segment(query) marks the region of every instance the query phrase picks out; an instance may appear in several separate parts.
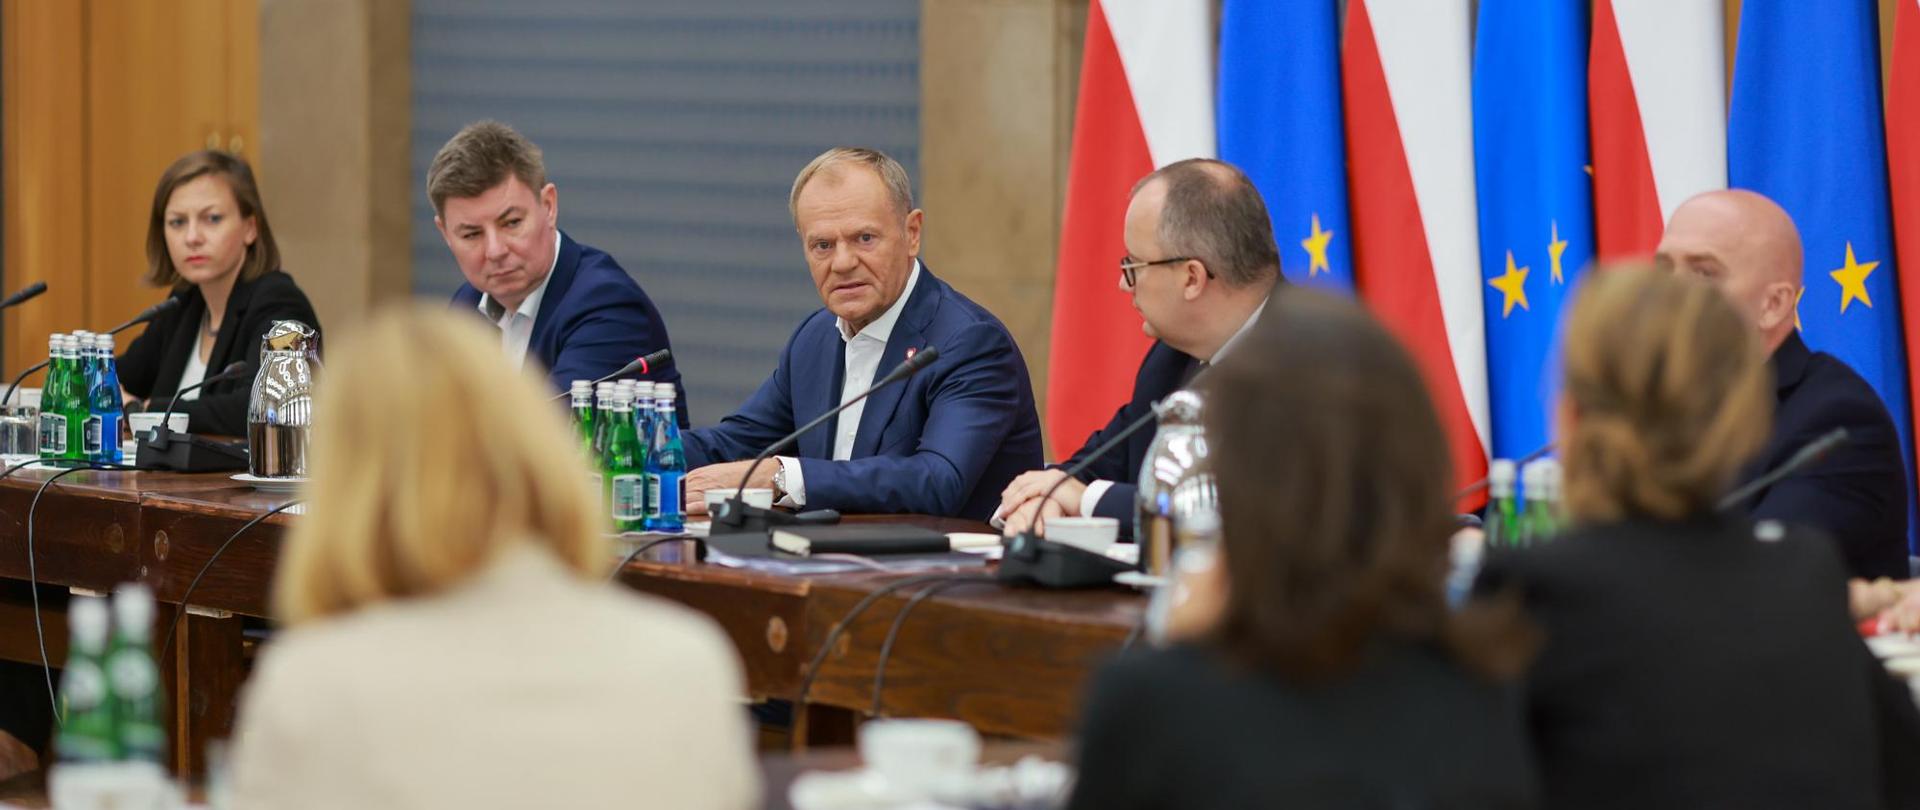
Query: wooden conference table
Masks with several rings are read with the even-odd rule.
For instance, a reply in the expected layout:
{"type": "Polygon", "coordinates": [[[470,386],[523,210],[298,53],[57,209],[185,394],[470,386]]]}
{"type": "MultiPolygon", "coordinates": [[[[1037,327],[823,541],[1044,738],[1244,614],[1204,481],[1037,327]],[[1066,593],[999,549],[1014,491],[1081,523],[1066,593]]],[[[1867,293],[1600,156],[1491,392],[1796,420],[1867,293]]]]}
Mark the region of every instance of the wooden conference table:
{"type": "MultiPolygon", "coordinates": [[[[972,582],[946,588],[914,609],[887,661],[882,714],[961,718],[988,734],[1045,740],[1066,734],[1078,705],[1080,686],[1093,667],[1119,649],[1141,620],[1144,598],[1118,589],[1054,593],[972,582]]],[[[81,471],[64,476],[33,507],[32,500],[54,471],[23,470],[0,482],[0,580],[41,584],[101,593],[130,580],[151,585],[162,605],[160,634],[195,576],[218,547],[246,523],[291,497],[257,491],[222,474],[81,471]],[[30,566],[27,544],[30,516],[33,546],[30,566]]],[[[625,567],[618,579],[633,588],[686,604],[713,617],[733,640],[745,665],[750,699],[793,699],[805,671],[831,628],[862,598],[909,575],[877,572],[779,575],[684,561],[689,543],[667,543],[625,567]]],[[[198,583],[163,668],[171,693],[176,767],[187,773],[201,770],[206,741],[227,736],[252,643],[243,617],[267,617],[272,574],[286,527],[300,517],[286,513],[270,516],[234,542],[198,583]]],[[[881,599],[853,623],[829,655],[796,718],[796,745],[850,743],[854,724],[872,705],[877,654],[901,605],[919,589],[913,586],[881,599]]],[[[23,598],[0,600],[0,659],[40,663],[33,609],[23,598]]],[[[64,661],[68,636],[63,608],[42,602],[46,653],[56,668],[64,661]]],[[[947,531],[986,529],[969,521],[922,517],[884,518],[947,531]]]]}

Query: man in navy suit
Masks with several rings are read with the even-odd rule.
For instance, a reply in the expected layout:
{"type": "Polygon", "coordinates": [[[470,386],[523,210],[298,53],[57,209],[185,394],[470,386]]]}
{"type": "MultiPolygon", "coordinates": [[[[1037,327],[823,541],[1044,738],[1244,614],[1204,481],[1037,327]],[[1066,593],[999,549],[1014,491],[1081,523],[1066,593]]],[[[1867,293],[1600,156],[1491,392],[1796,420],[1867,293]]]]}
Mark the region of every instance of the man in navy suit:
{"type": "MultiPolygon", "coordinates": [[[[610,255],[572,239],[557,228],[557,188],[547,180],[540,149],[513,129],[498,122],[482,121],[463,128],[435,154],[427,178],[428,194],[436,212],[435,223],[466,280],[453,297],[455,307],[472,307],[500,329],[503,349],[516,366],[531,356],[543,364],[556,390],[566,390],[573,379],[599,379],[636,358],[671,346],[664,321],[645,292],[610,255]]],[[[670,360],[640,377],[681,387],[678,370],[670,360]]],[[[679,421],[686,424],[686,395],[678,390],[679,421]]]]}
{"type": "Polygon", "coordinates": [[[1135,479],[1153,439],[1153,429],[1142,429],[1088,467],[1077,480],[1063,482],[1048,501],[1039,500],[1066,476],[1061,467],[1072,466],[1151,409],[1154,403],[1187,384],[1199,370],[1222,357],[1236,339],[1256,322],[1270,293],[1282,282],[1279,257],[1266,207],[1256,187],[1235,166],[1215,160],[1193,159],[1165,166],[1137,182],[1127,211],[1123,234],[1127,255],[1121,259],[1119,284],[1141,314],[1145,333],[1156,338],[1138,370],[1132,397],[1060,467],[1026,472],[1004,489],[996,517],[1008,535],[1020,533],[1036,520],[1059,515],[1092,515],[1119,519],[1122,536],[1130,535],[1134,517],[1135,479]]]}
{"type": "Polygon", "coordinates": [[[1708,191],[1685,202],[1674,212],[1656,254],[1661,265],[1698,275],[1718,285],[1756,326],[1772,358],[1777,398],[1773,432],[1764,450],[1741,475],[1743,482],[1752,480],[1781,465],[1807,443],[1839,426],[1848,429],[1849,439],[1825,458],[1759,492],[1746,506],[1754,519],[1776,519],[1820,528],[1836,540],[1853,577],[1906,579],[1909,487],[1899,437],[1886,408],[1869,384],[1845,363],[1826,352],[1811,352],[1797,332],[1795,312],[1802,281],[1802,245],[1791,217],[1773,201],[1749,190],[1708,191]]]}
{"type": "Polygon", "coordinates": [[[838,148],[817,157],[796,177],[789,205],[809,268],[825,307],[803,321],[786,346],[772,375],[741,408],[718,425],[682,434],[690,471],[684,485],[689,512],[704,513],[704,489],[737,487],[751,459],[783,435],[858,394],[914,353],[937,347],[938,360],[903,383],[887,386],[798,441],[794,453],[760,466],[748,487],[772,487],[780,504],[871,513],[916,513],[986,519],[1001,488],[1019,472],[1038,464],[1042,455],[1040,428],[1025,363],[1010,334],[994,316],[940,280],[918,258],[923,212],[913,207],[908,175],[896,161],[872,149],[838,148]]]}

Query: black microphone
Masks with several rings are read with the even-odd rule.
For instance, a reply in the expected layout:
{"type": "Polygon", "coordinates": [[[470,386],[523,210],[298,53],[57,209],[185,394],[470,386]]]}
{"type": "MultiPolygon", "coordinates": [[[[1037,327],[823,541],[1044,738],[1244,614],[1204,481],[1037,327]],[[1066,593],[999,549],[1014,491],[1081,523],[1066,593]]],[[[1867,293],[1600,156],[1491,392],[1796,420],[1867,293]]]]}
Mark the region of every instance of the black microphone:
{"type": "Polygon", "coordinates": [[[33,284],[0,300],[0,310],[6,309],[41,295],[47,290],[47,284],[42,280],[33,284]]]}
{"type": "Polygon", "coordinates": [[[165,450],[168,446],[170,439],[169,419],[183,394],[213,383],[226,381],[246,376],[252,372],[252,364],[246,361],[236,361],[217,374],[205,378],[198,383],[181,388],[174,395],[158,424],[149,431],[146,443],[158,450],[165,450]]]}
{"type": "Polygon", "coordinates": [[[108,335],[115,335],[134,326],[148,322],[160,315],[179,307],[181,303],[181,299],[170,296],[144,310],[131,319],[108,331],[108,335]]]}
{"type": "MultiPolygon", "coordinates": [[[[1554,451],[1556,446],[1555,442],[1550,442],[1513,461],[1516,468],[1538,459],[1554,451]]],[[[1456,492],[1451,501],[1457,501],[1486,488],[1490,482],[1490,476],[1480,479],[1456,492]]]]}
{"type": "Polygon", "coordinates": [[[1721,511],[1730,511],[1758,493],[1788,476],[1820,460],[1833,450],[1843,444],[1850,438],[1848,430],[1844,427],[1837,427],[1807,443],[1784,463],[1767,473],[1739,488],[1721,500],[1717,507],[1721,511]]]}
{"type": "MultiPolygon", "coordinates": [[[[594,385],[611,380],[636,372],[643,374],[650,373],[651,369],[667,362],[671,357],[671,349],[660,349],[631,361],[617,370],[592,381],[594,385]]],[[[552,397],[549,401],[558,401],[569,396],[571,391],[562,391],[559,395],[552,397]]]]}
{"type": "Polygon", "coordinates": [[[0,397],[0,408],[4,408],[11,400],[14,394],[19,388],[20,384],[26,377],[35,372],[46,368],[51,363],[51,358],[41,361],[27,368],[14,378],[4,397],[0,397]]]}
{"type": "Polygon", "coordinates": [[[1079,548],[1046,541],[1043,532],[1035,533],[1040,511],[1065,481],[1074,479],[1095,461],[1122,444],[1129,437],[1157,419],[1163,408],[1164,399],[1065,470],[1065,474],[1035,503],[1032,519],[1026,529],[1005,541],[1001,564],[995,576],[1003,581],[1031,583],[1045,587],[1086,587],[1110,583],[1115,575],[1132,568],[1125,563],[1079,548]]]}
{"type": "Polygon", "coordinates": [[[779,513],[748,506],[742,498],[742,491],[762,463],[783,447],[880,389],[909,377],[935,362],[939,355],[937,347],[928,346],[909,357],[878,381],[856,396],[846,400],[770,445],[755,457],[732,496],[721,504],[717,512],[711,516],[713,524],[742,528],[750,516],[758,516],[770,521],[789,522],[795,519],[783,515],[779,518],[771,517],[779,513]]]}

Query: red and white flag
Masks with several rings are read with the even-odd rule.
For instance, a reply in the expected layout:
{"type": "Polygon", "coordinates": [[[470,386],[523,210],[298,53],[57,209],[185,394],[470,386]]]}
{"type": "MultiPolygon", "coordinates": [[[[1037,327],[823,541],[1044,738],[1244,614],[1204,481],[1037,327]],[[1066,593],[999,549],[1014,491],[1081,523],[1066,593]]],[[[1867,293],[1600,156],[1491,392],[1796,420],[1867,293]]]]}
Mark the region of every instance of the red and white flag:
{"type": "Polygon", "coordinates": [[[1485,337],[1480,284],[1471,104],[1471,20],[1467,0],[1350,0],[1343,46],[1342,65],[1356,287],[1361,297],[1409,349],[1420,366],[1452,446],[1456,482],[1462,484],[1481,478],[1487,469],[1488,401],[1485,337]]]}
{"type": "Polygon", "coordinates": [[[1121,234],[1131,186],[1155,168],[1183,159],[1215,156],[1213,72],[1215,31],[1212,0],[1093,0],[1090,6],[1074,128],[1054,298],[1048,374],[1046,424],[1057,456],[1068,455],[1130,398],[1134,376],[1150,342],[1141,330],[1141,318],[1118,288],[1118,263],[1126,250],[1121,234]]]}
{"type": "Polygon", "coordinates": [[[1690,196],[1727,186],[1724,10],[1722,0],[1594,0],[1589,71],[1589,99],[1596,247],[1595,256],[1601,260],[1651,255],[1673,210],[1690,196]]]}
{"type": "Polygon", "coordinates": [[[1920,426],[1920,346],[1915,343],[1920,334],[1920,0],[1898,0],[1887,85],[1884,90],[1889,178],[1901,307],[1909,368],[1908,383],[1914,387],[1915,424],[1920,426]]]}

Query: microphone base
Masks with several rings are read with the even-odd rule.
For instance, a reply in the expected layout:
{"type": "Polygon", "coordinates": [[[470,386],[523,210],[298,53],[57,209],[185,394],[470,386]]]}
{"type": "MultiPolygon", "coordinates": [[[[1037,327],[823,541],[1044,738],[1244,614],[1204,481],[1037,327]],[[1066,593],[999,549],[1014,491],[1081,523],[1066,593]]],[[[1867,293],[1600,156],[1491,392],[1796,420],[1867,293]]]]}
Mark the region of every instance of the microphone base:
{"type": "Polygon", "coordinates": [[[833,510],[817,510],[795,513],[752,506],[736,500],[723,501],[712,519],[712,531],[719,534],[764,533],[775,527],[798,525],[833,525],[840,521],[840,514],[833,510]]]}
{"type": "Polygon", "coordinates": [[[1005,549],[996,574],[998,580],[1005,583],[1057,589],[1073,589],[1112,586],[1115,575],[1135,570],[1132,565],[1073,546],[1046,540],[1027,532],[1004,541],[1005,549]]]}
{"type": "Polygon", "coordinates": [[[136,455],[136,465],[141,468],[190,472],[239,472],[249,469],[248,451],[245,444],[220,441],[185,433],[170,433],[164,439],[164,445],[156,444],[154,435],[140,438],[136,455]]]}

